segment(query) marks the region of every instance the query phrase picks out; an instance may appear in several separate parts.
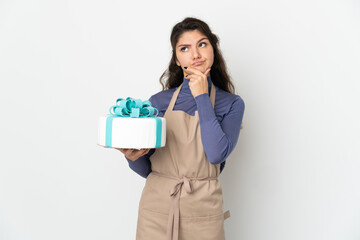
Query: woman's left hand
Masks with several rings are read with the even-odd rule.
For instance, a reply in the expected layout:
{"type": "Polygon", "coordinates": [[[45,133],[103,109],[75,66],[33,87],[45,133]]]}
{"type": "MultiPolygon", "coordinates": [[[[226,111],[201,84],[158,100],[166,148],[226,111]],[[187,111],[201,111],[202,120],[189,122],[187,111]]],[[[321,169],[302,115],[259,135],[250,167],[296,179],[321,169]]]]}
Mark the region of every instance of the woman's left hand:
{"type": "Polygon", "coordinates": [[[187,67],[187,69],[184,68],[184,72],[188,74],[184,77],[191,80],[189,82],[189,87],[194,98],[201,94],[208,93],[208,86],[207,75],[210,70],[210,68],[209,68],[203,73],[197,69],[196,69],[192,67],[187,67]]]}

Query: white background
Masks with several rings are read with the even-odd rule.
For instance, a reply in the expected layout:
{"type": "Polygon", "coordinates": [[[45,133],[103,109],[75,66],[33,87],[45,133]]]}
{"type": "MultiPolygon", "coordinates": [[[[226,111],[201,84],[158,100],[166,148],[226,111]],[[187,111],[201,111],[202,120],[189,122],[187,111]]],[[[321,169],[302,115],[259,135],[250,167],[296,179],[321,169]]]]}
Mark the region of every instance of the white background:
{"type": "Polygon", "coordinates": [[[121,152],[96,146],[98,117],[105,115],[118,97],[131,97],[145,100],[162,89],[158,79],[169,64],[171,50],[169,38],[172,26],[187,16],[197,17],[205,21],[220,38],[220,45],[238,94],[242,97],[246,105],[243,125],[237,145],[220,177],[224,193],[224,210],[230,209],[232,217],[225,221],[226,237],[230,240],[360,240],[360,149],[360,98],[360,7],[359,1],[334,0],[268,1],[264,0],[238,1],[147,1],[138,2],[73,0],[69,1],[13,0],[0,0],[0,102],[1,106],[0,143],[0,239],[9,240],[135,239],[138,203],[145,180],[131,170],[121,152]]]}

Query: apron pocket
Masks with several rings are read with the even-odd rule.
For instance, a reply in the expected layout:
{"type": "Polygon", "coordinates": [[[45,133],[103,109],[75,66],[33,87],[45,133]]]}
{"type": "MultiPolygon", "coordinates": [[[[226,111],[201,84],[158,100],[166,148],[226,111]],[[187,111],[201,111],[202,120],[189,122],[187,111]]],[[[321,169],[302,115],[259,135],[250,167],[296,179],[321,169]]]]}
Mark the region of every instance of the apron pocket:
{"type": "Polygon", "coordinates": [[[191,217],[184,217],[180,219],[180,230],[179,232],[181,237],[178,239],[185,239],[208,240],[225,240],[224,225],[224,213],[209,216],[191,217]]]}
{"type": "Polygon", "coordinates": [[[148,239],[165,240],[166,238],[166,234],[168,219],[168,215],[160,213],[145,209],[139,209],[138,220],[137,225],[136,240],[150,240],[148,239]]]}

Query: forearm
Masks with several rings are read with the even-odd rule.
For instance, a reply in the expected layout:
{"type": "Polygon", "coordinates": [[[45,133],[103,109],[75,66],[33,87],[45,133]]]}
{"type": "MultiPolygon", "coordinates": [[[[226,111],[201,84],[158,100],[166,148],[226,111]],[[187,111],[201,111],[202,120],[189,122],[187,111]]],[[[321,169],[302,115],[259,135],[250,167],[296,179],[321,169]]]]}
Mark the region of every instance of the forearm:
{"type": "Polygon", "coordinates": [[[210,163],[214,164],[218,164],[226,160],[236,145],[240,130],[241,123],[243,115],[244,107],[242,100],[235,101],[228,114],[224,118],[221,125],[217,119],[208,94],[202,94],[195,98],[199,115],[200,122],[201,136],[203,144],[204,150],[210,163]]]}
{"type": "Polygon", "coordinates": [[[147,178],[147,177],[152,170],[151,167],[150,157],[155,151],[155,149],[151,149],[148,153],[143,156],[139,157],[137,160],[133,161],[132,161],[125,157],[127,160],[129,164],[129,167],[135,172],[141,176],[145,178],[147,178]]]}

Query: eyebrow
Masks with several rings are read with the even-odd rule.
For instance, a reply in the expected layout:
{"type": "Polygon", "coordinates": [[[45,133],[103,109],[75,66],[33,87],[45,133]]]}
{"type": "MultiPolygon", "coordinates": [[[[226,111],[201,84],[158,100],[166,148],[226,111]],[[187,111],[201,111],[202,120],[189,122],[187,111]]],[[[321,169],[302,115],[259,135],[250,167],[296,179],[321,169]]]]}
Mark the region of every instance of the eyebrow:
{"type": "MultiPolygon", "coordinates": [[[[183,47],[192,46],[189,44],[182,44],[177,47],[183,47]]],[[[204,37],[205,38],[201,38],[197,43],[198,43],[206,39],[208,40],[208,38],[204,37]]]]}

